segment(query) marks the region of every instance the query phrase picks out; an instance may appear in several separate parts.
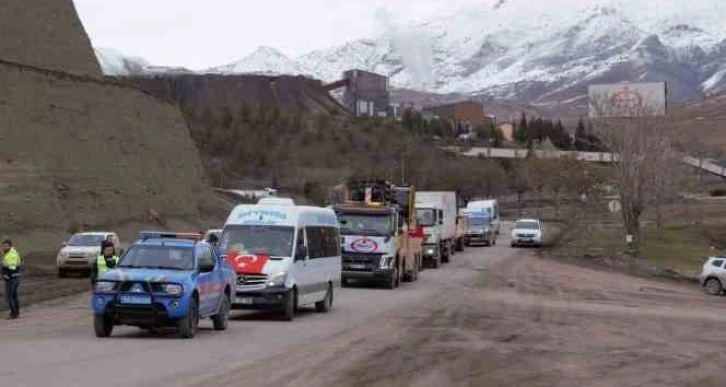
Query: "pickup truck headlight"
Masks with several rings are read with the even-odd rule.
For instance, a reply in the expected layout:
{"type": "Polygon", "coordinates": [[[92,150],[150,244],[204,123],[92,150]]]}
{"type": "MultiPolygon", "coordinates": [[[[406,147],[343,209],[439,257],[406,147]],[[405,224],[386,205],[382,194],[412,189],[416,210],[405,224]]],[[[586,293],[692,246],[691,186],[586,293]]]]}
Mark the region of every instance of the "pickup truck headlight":
{"type": "Polygon", "coordinates": [[[115,291],[118,284],[117,282],[111,281],[97,281],[95,285],[95,290],[98,292],[113,292],[115,291]]]}
{"type": "Polygon", "coordinates": [[[163,292],[169,295],[173,295],[175,296],[183,294],[183,288],[181,285],[177,284],[172,284],[166,283],[168,284],[162,284],[162,288],[163,292]]]}
{"type": "Polygon", "coordinates": [[[286,280],[287,272],[280,272],[271,276],[267,283],[268,288],[269,287],[281,287],[285,285],[286,280]]]}
{"type": "Polygon", "coordinates": [[[380,266],[379,264],[380,269],[387,269],[391,267],[392,267],[392,265],[394,257],[392,256],[382,256],[380,260],[380,266]]]}

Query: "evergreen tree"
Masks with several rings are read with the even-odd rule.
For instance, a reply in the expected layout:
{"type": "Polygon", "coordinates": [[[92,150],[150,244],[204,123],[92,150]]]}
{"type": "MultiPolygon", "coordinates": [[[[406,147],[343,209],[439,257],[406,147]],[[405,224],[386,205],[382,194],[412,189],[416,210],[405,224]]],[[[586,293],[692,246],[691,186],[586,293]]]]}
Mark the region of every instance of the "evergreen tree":
{"type": "Polygon", "coordinates": [[[490,126],[489,130],[490,132],[489,136],[491,143],[492,147],[497,148],[499,148],[504,140],[504,135],[501,130],[501,129],[497,127],[492,123],[490,126]]]}
{"type": "Polygon", "coordinates": [[[521,144],[526,144],[529,137],[529,133],[527,119],[526,114],[523,112],[518,126],[516,127],[514,136],[515,140],[521,144]]]}
{"type": "Polygon", "coordinates": [[[553,130],[557,139],[556,145],[559,149],[564,150],[571,150],[573,146],[573,141],[570,135],[565,128],[560,119],[558,121],[553,130]]]}
{"type": "Polygon", "coordinates": [[[580,151],[586,151],[589,149],[588,142],[588,138],[584,123],[580,117],[575,133],[574,146],[575,150],[580,151]]]}

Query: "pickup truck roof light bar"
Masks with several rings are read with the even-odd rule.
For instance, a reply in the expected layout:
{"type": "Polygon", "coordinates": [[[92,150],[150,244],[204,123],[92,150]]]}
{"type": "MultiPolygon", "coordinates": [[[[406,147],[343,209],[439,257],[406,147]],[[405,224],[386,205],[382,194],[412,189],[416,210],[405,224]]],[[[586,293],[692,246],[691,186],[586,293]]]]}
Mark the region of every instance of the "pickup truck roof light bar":
{"type": "Polygon", "coordinates": [[[163,231],[141,231],[140,234],[141,239],[144,240],[152,238],[159,238],[182,239],[200,241],[202,240],[202,234],[198,233],[169,232],[163,231]]]}

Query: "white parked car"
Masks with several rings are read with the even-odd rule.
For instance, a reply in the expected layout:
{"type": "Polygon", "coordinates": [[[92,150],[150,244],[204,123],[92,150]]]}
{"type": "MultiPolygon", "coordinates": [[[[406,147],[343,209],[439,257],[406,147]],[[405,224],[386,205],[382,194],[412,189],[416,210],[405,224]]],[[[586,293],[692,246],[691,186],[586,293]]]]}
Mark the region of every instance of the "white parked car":
{"type": "Polygon", "coordinates": [[[541,222],[536,219],[520,219],[515,222],[511,234],[511,247],[530,246],[541,247],[542,243],[543,233],[541,222]]]}
{"type": "Polygon", "coordinates": [[[114,232],[82,232],[73,235],[67,242],[64,242],[62,247],[57,256],[58,275],[63,278],[67,273],[72,271],[81,272],[90,271],[92,262],[96,260],[101,253],[101,247],[103,240],[110,235],[117,251],[117,255],[121,255],[122,252],[118,235],[114,232]]]}
{"type": "Polygon", "coordinates": [[[723,293],[724,289],[724,284],[726,284],[726,257],[709,257],[703,265],[700,277],[700,284],[702,288],[706,293],[714,295],[719,295],[723,293]]]}

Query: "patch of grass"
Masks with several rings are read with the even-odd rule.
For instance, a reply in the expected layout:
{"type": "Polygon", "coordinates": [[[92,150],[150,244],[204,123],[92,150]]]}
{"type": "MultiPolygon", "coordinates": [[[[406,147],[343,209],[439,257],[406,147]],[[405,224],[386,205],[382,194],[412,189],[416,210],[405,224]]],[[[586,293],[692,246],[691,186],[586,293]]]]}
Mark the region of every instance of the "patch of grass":
{"type": "Polygon", "coordinates": [[[660,268],[671,270],[680,274],[691,276],[698,273],[705,257],[712,253],[708,242],[699,227],[683,224],[667,224],[659,230],[651,229],[646,230],[642,252],[644,257],[655,264],[660,268]]]}
{"type": "MultiPolygon", "coordinates": [[[[671,271],[682,275],[691,277],[698,274],[704,258],[712,254],[709,242],[701,228],[691,224],[679,223],[667,223],[660,230],[650,226],[643,229],[643,244],[641,252],[645,264],[654,266],[661,270],[671,271]]],[[[622,257],[625,251],[624,240],[624,230],[617,226],[605,227],[601,225],[588,225],[568,232],[562,239],[561,243],[550,251],[550,254],[560,258],[598,260],[622,257]]]]}

